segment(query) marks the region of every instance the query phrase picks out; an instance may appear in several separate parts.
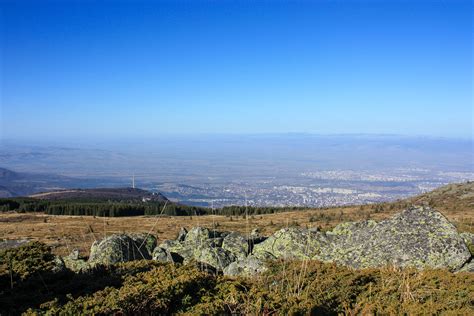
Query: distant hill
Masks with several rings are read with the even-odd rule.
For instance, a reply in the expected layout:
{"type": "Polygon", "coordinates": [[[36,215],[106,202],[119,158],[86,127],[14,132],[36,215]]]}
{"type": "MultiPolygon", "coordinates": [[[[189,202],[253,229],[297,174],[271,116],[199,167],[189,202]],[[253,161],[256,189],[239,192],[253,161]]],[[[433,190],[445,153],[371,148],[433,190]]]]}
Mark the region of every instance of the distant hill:
{"type": "Polygon", "coordinates": [[[94,189],[71,189],[40,193],[31,195],[28,197],[44,200],[69,200],[67,201],[75,200],[112,201],[143,201],[164,202],[169,200],[165,196],[160,193],[156,193],[136,188],[96,188],[94,189]]]}
{"type": "Polygon", "coordinates": [[[21,177],[19,173],[3,168],[0,168],[0,181],[6,181],[17,180],[21,179],[21,177]]]}
{"type": "Polygon", "coordinates": [[[426,204],[446,212],[474,212],[474,182],[470,181],[463,183],[459,183],[446,185],[432,191],[407,199],[406,201],[413,204],[426,204]]]}
{"type": "Polygon", "coordinates": [[[76,178],[53,174],[45,173],[39,173],[19,172],[0,167],[0,198],[11,197],[21,197],[27,196],[41,192],[53,192],[61,190],[72,189],[80,187],[81,188],[111,187],[118,186],[116,183],[112,183],[99,179],[86,179],[76,178]]]}

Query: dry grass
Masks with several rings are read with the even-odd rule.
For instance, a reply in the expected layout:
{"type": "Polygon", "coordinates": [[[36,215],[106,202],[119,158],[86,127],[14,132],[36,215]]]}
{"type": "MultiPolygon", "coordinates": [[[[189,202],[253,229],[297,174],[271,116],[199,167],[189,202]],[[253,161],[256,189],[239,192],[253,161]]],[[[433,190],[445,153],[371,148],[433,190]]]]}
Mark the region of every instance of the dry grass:
{"type": "Polygon", "coordinates": [[[56,254],[66,254],[73,249],[78,249],[87,256],[91,243],[95,240],[114,233],[131,232],[151,232],[160,240],[175,238],[181,227],[203,226],[225,231],[237,231],[246,234],[254,228],[259,228],[262,234],[268,235],[281,228],[291,226],[318,227],[324,230],[332,228],[340,222],[366,220],[366,219],[381,220],[399,212],[411,204],[428,204],[440,211],[462,231],[474,232],[474,182],[461,184],[454,184],[442,187],[429,193],[406,200],[383,204],[308,210],[245,217],[241,216],[191,216],[179,217],[163,216],[159,217],[149,216],[105,218],[88,216],[58,216],[30,213],[23,214],[13,213],[6,213],[0,214],[0,238],[12,240],[25,238],[46,243],[51,246],[56,254]]]}
{"type": "MultiPolygon", "coordinates": [[[[381,220],[403,209],[404,203],[393,203],[384,205],[384,211],[376,208],[381,206],[373,205],[316,210],[298,211],[264,215],[255,215],[248,218],[242,217],[210,216],[175,217],[167,216],[157,217],[147,216],[106,218],[87,216],[58,216],[30,213],[23,214],[13,213],[5,213],[0,215],[0,235],[4,239],[21,239],[25,238],[43,242],[53,247],[54,253],[64,255],[74,249],[78,249],[87,256],[91,243],[95,240],[114,233],[151,232],[160,240],[175,238],[181,227],[203,226],[226,231],[238,231],[246,234],[254,228],[259,228],[262,234],[268,235],[281,228],[289,226],[314,227],[319,227],[324,230],[329,229],[341,222],[348,221],[355,221],[368,219],[381,220]]],[[[474,209],[457,210],[437,208],[442,212],[463,231],[474,231],[474,209]]]]}

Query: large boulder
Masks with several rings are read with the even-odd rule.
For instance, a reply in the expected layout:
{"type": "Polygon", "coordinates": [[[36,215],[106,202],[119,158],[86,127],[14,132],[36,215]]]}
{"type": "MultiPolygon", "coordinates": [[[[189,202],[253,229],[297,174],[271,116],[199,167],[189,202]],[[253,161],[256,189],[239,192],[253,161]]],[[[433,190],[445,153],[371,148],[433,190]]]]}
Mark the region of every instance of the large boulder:
{"type": "Polygon", "coordinates": [[[456,228],[440,213],[428,207],[412,207],[388,219],[379,222],[369,221],[354,223],[345,223],[338,225],[333,231],[325,233],[330,241],[328,248],[322,248],[315,258],[327,261],[331,261],[356,268],[376,267],[386,265],[392,265],[400,267],[433,268],[446,268],[452,270],[459,269],[470,259],[471,255],[463,239],[457,232],[456,228]]]}
{"type": "Polygon", "coordinates": [[[156,238],[150,235],[142,234],[126,235],[128,234],[115,234],[107,237],[99,241],[95,241],[91,247],[89,260],[89,264],[93,265],[102,264],[108,265],[120,262],[125,262],[133,260],[148,259],[152,258],[152,252],[156,245],[156,238]]]}
{"type": "Polygon", "coordinates": [[[257,257],[272,256],[278,258],[315,259],[328,262],[334,262],[355,268],[377,267],[387,265],[392,265],[400,267],[433,268],[446,268],[452,270],[456,270],[460,268],[470,259],[471,255],[464,240],[457,232],[455,227],[440,213],[428,207],[413,207],[381,222],[370,221],[342,223],[329,232],[324,233],[298,228],[286,228],[277,232],[260,244],[255,245],[252,253],[257,257]]]}

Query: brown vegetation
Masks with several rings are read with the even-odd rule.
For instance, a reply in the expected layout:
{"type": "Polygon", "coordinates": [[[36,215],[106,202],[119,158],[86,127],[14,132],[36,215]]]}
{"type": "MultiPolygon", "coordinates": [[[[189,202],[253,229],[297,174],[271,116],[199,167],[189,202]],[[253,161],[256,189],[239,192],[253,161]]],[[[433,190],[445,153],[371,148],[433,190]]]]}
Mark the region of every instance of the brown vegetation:
{"type": "Polygon", "coordinates": [[[474,183],[469,183],[448,185],[426,194],[409,199],[395,202],[369,205],[287,212],[273,214],[246,216],[218,216],[214,215],[181,217],[173,216],[146,216],[109,218],[86,216],[58,216],[30,213],[25,214],[11,213],[0,214],[0,236],[5,239],[13,240],[25,238],[46,243],[52,247],[55,254],[66,254],[74,249],[79,249],[84,255],[88,254],[91,243],[95,240],[114,233],[129,232],[149,232],[154,235],[160,240],[175,238],[181,227],[203,226],[217,229],[221,231],[235,231],[247,233],[256,228],[260,229],[262,234],[270,234],[279,229],[288,226],[319,227],[324,230],[329,229],[341,222],[370,219],[379,220],[386,218],[402,210],[411,204],[428,204],[440,211],[462,231],[474,232],[474,183]]]}

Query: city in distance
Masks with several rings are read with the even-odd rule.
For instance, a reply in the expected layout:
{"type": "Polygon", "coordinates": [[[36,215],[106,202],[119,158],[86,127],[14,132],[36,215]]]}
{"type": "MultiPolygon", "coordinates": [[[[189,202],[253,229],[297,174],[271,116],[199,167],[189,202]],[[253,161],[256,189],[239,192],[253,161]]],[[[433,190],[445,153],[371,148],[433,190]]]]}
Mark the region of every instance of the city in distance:
{"type": "Polygon", "coordinates": [[[133,176],[138,187],[155,192],[161,192],[171,200],[190,205],[214,207],[233,205],[268,206],[297,206],[320,207],[374,203],[395,200],[429,191],[445,184],[474,180],[472,141],[468,139],[387,135],[326,135],[304,134],[266,134],[262,135],[220,135],[174,136],[158,138],[138,138],[125,140],[58,142],[52,143],[40,142],[34,143],[6,141],[1,145],[0,166],[13,171],[38,176],[54,176],[25,185],[23,180],[2,179],[0,185],[12,188],[10,195],[18,195],[69,188],[88,187],[117,187],[132,186],[133,176]],[[14,192],[21,183],[21,192],[14,192]]]}

